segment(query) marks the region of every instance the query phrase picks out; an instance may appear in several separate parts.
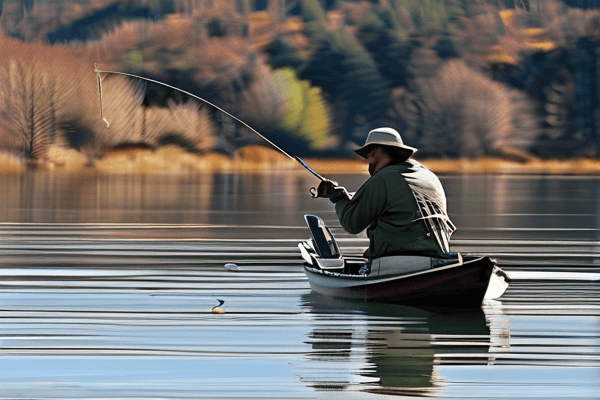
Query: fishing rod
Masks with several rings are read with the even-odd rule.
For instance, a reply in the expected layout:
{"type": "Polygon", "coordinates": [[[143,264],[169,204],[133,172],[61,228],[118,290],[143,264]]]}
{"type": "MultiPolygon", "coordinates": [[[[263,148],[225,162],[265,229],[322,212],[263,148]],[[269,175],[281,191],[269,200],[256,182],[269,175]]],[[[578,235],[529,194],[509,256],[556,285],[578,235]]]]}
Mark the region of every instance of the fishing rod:
{"type": "MultiPolygon", "coordinates": [[[[186,91],[162,82],[148,78],[128,73],[116,71],[110,71],[100,70],[99,64],[95,63],[95,71],[97,78],[100,101],[100,116],[109,128],[109,123],[103,115],[102,96],[102,85],[101,74],[113,74],[126,76],[158,84],[183,93],[201,101],[211,106],[235,120],[257,135],[281,153],[289,158],[298,162],[303,167],[321,181],[327,181],[332,182],[319,174],[301,159],[297,156],[292,156],[275,144],[270,140],[240,119],[225,110],[205,99],[186,91]]],[[[313,187],[310,192],[316,198],[316,190],[313,194],[313,187]]]]}

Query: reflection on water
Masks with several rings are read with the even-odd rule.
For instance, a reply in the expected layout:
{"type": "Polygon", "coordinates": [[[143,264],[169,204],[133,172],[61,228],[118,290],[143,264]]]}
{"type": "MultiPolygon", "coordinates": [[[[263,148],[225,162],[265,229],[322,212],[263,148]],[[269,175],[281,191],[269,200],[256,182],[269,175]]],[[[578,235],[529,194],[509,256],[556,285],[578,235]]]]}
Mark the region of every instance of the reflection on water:
{"type": "MultiPolygon", "coordinates": [[[[4,190],[0,194],[0,398],[334,398],[380,399],[389,396],[448,398],[597,398],[600,369],[599,203],[600,181],[594,178],[510,177],[442,177],[448,194],[451,217],[459,227],[451,246],[456,250],[493,255],[514,280],[500,300],[487,302],[481,310],[438,313],[403,306],[352,303],[313,296],[302,270],[296,244],[309,235],[301,215],[312,212],[336,227],[332,206],[327,201],[311,199],[306,190],[316,182],[310,176],[289,172],[248,175],[133,177],[71,176],[39,172],[30,176],[1,178],[4,190]],[[226,315],[210,313],[218,298],[225,300],[226,315]],[[236,272],[223,268],[228,261],[237,263],[236,272]]],[[[358,253],[367,245],[364,235],[353,237],[334,227],[343,251],[358,253]]],[[[354,191],[366,176],[331,176],[354,191]]]]}
{"type": "Polygon", "coordinates": [[[297,196],[300,191],[305,192],[313,182],[310,178],[297,173],[233,174],[146,175],[79,175],[59,174],[40,171],[24,175],[0,177],[4,189],[0,195],[0,221],[54,223],[92,222],[107,223],[236,224],[242,214],[244,224],[285,225],[297,222],[296,212],[310,201],[310,196],[297,196]]]}
{"type": "MultiPolygon", "coordinates": [[[[436,376],[435,366],[443,363],[458,362],[468,364],[492,364],[495,360],[494,355],[498,349],[506,349],[508,345],[509,328],[508,321],[491,315],[487,319],[483,309],[440,314],[403,306],[382,304],[360,304],[328,299],[312,294],[304,297],[305,304],[310,307],[312,314],[330,318],[332,314],[348,314],[351,318],[357,311],[368,315],[369,324],[347,330],[337,329],[316,329],[311,336],[313,356],[323,362],[338,360],[341,356],[348,358],[359,346],[364,347],[365,367],[361,372],[362,376],[372,377],[377,384],[363,390],[370,393],[420,395],[435,394],[440,378],[436,376]]],[[[321,387],[328,387],[329,382],[322,382],[321,387]]]]}

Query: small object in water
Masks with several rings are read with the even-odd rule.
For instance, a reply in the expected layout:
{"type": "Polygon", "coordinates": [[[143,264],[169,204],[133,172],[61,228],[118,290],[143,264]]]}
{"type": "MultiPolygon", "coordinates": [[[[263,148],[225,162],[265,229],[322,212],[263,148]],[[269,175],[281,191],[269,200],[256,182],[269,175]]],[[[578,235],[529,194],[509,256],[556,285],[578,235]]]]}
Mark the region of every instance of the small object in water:
{"type": "Polygon", "coordinates": [[[226,310],[221,307],[222,304],[223,306],[224,300],[216,299],[219,301],[219,305],[216,306],[212,308],[212,312],[215,313],[223,314],[226,313],[226,310]]]}
{"type": "Polygon", "coordinates": [[[232,263],[227,263],[224,265],[225,269],[226,269],[230,271],[239,271],[239,267],[236,264],[232,263]]]}

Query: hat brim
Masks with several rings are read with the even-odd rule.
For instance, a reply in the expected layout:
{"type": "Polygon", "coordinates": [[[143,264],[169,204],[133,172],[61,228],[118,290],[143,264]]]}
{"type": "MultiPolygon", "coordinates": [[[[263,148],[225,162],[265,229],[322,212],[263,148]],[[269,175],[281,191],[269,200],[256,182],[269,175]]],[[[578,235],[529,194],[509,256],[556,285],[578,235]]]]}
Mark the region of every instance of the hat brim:
{"type": "Polygon", "coordinates": [[[367,158],[367,154],[372,146],[377,145],[382,146],[389,150],[400,153],[407,154],[406,160],[412,156],[417,152],[416,148],[404,145],[400,146],[401,145],[391,145],[387,143],[386,144],[380,143],[369,143],[353,151],[357,154],[363,158],[367,158]]]}

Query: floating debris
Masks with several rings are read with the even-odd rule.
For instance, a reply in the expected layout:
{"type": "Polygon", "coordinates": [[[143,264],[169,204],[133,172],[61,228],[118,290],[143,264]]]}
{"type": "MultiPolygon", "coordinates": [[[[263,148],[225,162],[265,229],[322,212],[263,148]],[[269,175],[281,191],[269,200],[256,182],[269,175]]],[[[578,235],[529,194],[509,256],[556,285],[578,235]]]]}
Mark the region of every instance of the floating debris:
{"type": "Polygon", "coordinates": [[[224,265],[225,269],[226,269],[230,271],[239,271],[239,267],[234,263],[227,263],[224,265]]]}
{"type": "Polygon", "coordinates": [[[221,307],[223,305],[224,301],[224,300],[217,299],[218,302],[219,300],[219,305],[216,306],[212,308],[212,312],[215,313],[223,314],[226,313],[226,310],[221,307]]]}

